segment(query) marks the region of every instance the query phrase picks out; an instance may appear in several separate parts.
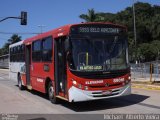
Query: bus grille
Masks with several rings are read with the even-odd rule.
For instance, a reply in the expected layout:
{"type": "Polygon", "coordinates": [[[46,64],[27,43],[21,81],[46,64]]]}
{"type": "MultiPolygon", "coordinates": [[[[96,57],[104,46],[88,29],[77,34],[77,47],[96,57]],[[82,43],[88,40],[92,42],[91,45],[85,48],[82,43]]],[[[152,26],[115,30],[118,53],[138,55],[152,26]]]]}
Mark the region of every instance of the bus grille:
{"type": "MultiPolygon", "coordinates": [[[[112,84],[107,86],[107,88],[110,87],[121,86],[122,84],[123,83],[119,83],[115,84],[112,84]]],[[[99,86],[88,86],[91,88],[106,88],[106,86],[101,86],[97,85],[99,86]]]]}
{"type": "Polygon", "coordinates": [[[106,97],[118,95],[120,93],[120,89],[115,89],[117,90],[112,90],[111,94],[104,94],[104,91],[96,92],[92,92],[90,95],[89,93],[90,96],[98,98],[99,97],[106,97]]]}

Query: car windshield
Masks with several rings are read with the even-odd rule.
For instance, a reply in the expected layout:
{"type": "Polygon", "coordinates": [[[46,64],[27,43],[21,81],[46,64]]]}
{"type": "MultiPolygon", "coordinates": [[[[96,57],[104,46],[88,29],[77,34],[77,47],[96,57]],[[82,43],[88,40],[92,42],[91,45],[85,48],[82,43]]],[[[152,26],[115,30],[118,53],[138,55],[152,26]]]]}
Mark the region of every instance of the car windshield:
{"type": "Polygon", "coordinates": [[[71,52],[70,59],[69,63],[70,69],[78,71],[108,71],[115,70],[126,69],[127,67],[127,59],[126,54],[127,46],[125,37],[115,36],[110,36],[106,38],[86,38],[88,37],[82,38],[72,38],[70,39],[71,43],[71,52]]]}

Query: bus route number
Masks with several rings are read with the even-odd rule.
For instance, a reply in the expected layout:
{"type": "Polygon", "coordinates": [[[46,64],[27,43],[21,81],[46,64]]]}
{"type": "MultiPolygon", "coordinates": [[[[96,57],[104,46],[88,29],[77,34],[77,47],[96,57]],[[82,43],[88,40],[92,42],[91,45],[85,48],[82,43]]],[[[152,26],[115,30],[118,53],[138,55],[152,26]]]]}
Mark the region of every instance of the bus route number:
{"type": "Polygon", "coordinates": [[[84,32],[90,32],[90,29],[87,27],[80,27],[79,30],[79,32],[83,33],[84,32]]]}
{"type": "Polygon", "coordinates": [[[81,33],[92,32],[90,33],[97,32],[101,32],[100,29],[101,28],[97,28],[91,27],[92,28],[88,27],[80,27],[79,30],[81,33]]]}

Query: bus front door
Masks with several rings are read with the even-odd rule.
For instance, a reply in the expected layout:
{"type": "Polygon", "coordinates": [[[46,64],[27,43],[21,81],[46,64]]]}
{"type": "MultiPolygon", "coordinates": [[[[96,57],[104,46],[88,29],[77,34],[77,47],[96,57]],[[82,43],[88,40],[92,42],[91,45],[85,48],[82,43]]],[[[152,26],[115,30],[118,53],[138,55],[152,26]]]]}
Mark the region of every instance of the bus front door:
{"type": "Polygon", "coordinates": [[[30,81],[30,71],[31,67],[30,69],[31,65],[31,45],[27,45],[25,50],[25,54],[26,68],[26,81],[27,87],[28,89],[32,89],[30,81]]]}
{"type": "Polygon", "coordinates": [[[65,48],[64,44],[65,38],[63,37],[61,38],[57,38],[59,39],[54,40],[54,53],[55,59],[54,57],[55,62],[54,67],[55,65],[55,73],[54,71],[55,79],[55,85],[56,95],[59,95],[59,93],[63,93],[64,97],[63,95],[64,98],[67,92],[66,91],[67,80],[65,79],[67,79],[66,72],[66,62],[65,51],[64,47],[65,48]]]}

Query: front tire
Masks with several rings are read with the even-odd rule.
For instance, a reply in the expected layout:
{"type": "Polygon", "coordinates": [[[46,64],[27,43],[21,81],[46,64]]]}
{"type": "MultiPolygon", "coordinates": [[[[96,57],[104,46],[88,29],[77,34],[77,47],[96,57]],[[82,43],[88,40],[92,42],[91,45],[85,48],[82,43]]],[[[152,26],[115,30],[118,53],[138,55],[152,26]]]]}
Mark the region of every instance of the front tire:
{"type": "Polygon", "coordinates": [[[22,76],[18,75],[18,86],[20,90],[23,90],[24,89],[24,85],[23,87],[21,77],[22,76]]]}
{"type": "Polygon", "coordinates": [[[49,100],[52,101],[50,102],[55,104],[58,103],[58,101],[56,97],[55,96],[55,90],[53,85],[51,81],[50,80],[48,87],[48,92],[49,100]]]}

